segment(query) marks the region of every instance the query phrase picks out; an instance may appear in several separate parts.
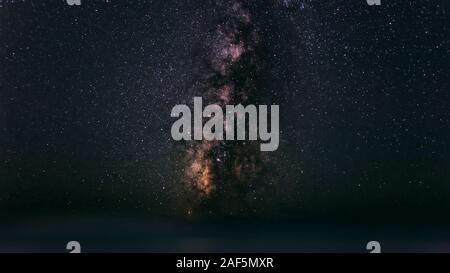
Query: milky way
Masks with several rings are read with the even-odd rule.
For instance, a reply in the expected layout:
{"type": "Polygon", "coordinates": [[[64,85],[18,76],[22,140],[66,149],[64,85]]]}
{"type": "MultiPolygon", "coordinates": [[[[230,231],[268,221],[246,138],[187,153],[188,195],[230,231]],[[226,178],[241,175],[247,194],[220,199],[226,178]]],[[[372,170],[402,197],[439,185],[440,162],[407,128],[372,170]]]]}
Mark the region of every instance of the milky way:
{"type": "MultiPolygon", "coordinates": [[[[188,213],[193,213],[199,206],[205,208],[210,213],[216,212],[230,214],[238,214],[256,212],[256,208],[251,207],[251,200],[257,200],[258,191],[263,183],[262,177],[267,163],[260,152],[256,143],[247,141],[232,142],[226,141],[204,141],[188,144],[186,156],[185,181],[191,198],[188,213]]],[[[262,58],[258,56],[259,36],[257,28],[252,24],[253,17],[246,5],[245,1],[225,1],[218,4],[223,13],[222,17],[218,19],[217,25],[208,44],[209,54],[207,55],[208,73],[202,96],[206,103],[224,106],[230,104],[239,104],[246,105],[256,103],[263,95],[257,84],[265,67],[262,58]]],[[[224,121],[224,127],[227,128],[227,121],[224,121]]]]}

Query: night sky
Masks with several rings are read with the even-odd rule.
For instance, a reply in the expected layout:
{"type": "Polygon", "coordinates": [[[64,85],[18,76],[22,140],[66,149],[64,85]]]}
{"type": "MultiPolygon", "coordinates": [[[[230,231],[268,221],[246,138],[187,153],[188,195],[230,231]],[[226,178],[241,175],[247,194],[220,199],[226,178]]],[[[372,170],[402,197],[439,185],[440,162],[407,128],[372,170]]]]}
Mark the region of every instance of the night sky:
{"type": "Polygon", "coordinates": [[[446,1],[382,1],[382,6],[368,6],[365,0],[326,1],[312,0],[204,0],[172,1],[154,0],[118,1],[82,0],[82,6],[69,6],[63,1],[0,1],[0,214],[9,219],[72,219],[118,215],[150,220],[165,219],[172,221],[262,221],[303,224],[319,223],[389,227],[399,225],[436,227],[450,223],[450,6],[446,1]],[[192,105],[194,96],[201,96],[210,103],[220,99],[222,104],[276,104],[280,106],[280,146],[276,152],[260,152],[258,142],[175,142],[169,133],[174,120],[169,113],[176,104],[192,105]]]}

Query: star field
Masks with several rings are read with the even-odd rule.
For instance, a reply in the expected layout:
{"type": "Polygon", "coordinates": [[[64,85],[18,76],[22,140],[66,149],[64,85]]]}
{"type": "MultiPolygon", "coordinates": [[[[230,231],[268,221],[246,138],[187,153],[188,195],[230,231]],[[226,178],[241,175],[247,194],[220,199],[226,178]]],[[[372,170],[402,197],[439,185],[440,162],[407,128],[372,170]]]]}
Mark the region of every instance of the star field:
{"type": "Polygon", "coordinates": [[[269,0],[265,1],[86,1],[79,7],[71,7],[60,1],[0,1],[0,125],[0,210],[5,214],[11,211],[28,215],[130,213],[147,216],[219,218],[234,216],[250,219],[307,219],[313,221],[334,219],[348,223],[355,221],[386,223],[430,223],[446,221],[450,200],[449,106],[450,38],[448,4],[429,1],[408,1],[400,3],[385,0],[380,7],[367,6],[366,1],[269,0]],[[190,104],[194,96],[199,94],[211,101],[280,104],[280,147],[275,153],[255,153],[251,143],[229,147],[226,142],[212,147],[207,143],[189,143],[183,146],[172,140],[170,109],[177,104],[190,104]],[[185,184],[200,188],[200,192],[213,192],[212,197],[201,198],[185,184]],[[230,156],[239,162],[232,166],[230,156]]]}

